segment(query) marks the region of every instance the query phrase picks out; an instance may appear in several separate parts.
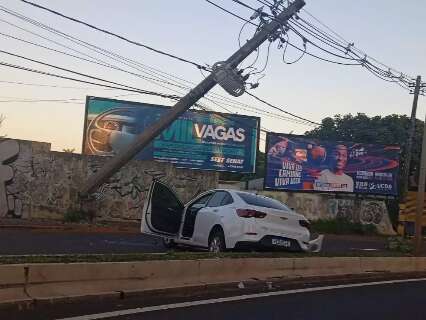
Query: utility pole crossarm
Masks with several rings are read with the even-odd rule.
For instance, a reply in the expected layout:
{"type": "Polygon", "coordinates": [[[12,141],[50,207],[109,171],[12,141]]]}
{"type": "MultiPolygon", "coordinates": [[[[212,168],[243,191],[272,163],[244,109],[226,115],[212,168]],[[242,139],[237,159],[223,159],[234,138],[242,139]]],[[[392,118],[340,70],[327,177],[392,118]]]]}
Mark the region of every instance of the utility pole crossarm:
{"type": "MultiPolygon", "coordinates": [[[[105,182],[118,170],[133,158],[157,136],[175,120],[193,105],[217,84],[214,72],[212,73],[180,100],[170,111],[142,133],[136,137],[135,141],[124,151],[110,160],[96,173],[90,176],[85,186],[80,193],[80,197],[85,197],[105,182]]],[[[273,34],[278,31],[281,26],[285,25],[288,20],[301,9],[305,6],[304,0],[295,0],[285,9],[271,21],[263,26],[261,30],[255,34],[253,38],[251,39],[229,58],[224,62],[232,68],[235,68],[273,34]]]]}

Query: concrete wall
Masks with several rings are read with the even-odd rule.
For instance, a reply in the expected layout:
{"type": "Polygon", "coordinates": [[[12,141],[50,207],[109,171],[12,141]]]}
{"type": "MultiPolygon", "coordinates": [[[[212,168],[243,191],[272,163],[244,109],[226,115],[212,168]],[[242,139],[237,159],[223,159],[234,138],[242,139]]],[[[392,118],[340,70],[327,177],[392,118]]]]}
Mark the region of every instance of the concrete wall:
{"type": "MultiPolygon", "coordinates": [[[[67,211],[78,211],[82,208],[78,197],[78,192],[89,176],[98,170],[107,161],[106,157],[90,156],[50,151],[50,144],[45,143],[17,140],[2,140],[0,144],[0,217],[11,217],[28,219],[35,218],[62,219],[67,211]]],[[[123,220],[135,220],[140,218],[147,191],[154,177],[162,179],[174,188],[181,199],[185,202],[202,191],[217,187],[218,180],[217,173],[205,171],[182,169],[177,169],[173,165],[151,161],[131,161],[116,174],[94,194],[95,201],[89,206],[85,205],[82,209],[89,210],[95,219],[108,221],[123,220]]]]}
{"type": "Polygon", "coordinates": [[[388,211],[385,202],[380,200],[363,200],[349,196],[336,198],[335,196],[330,194],[298,193],[293,193],[273,191],[260,191],[259,193],[276,199],[285,203],[299,213],[304,214],[309,220],[325,219],[346,218],[351,221],[366,224],[374,224],[380,234],[389,235],[394,235],[395,233],[391,224],[388,211]]]}

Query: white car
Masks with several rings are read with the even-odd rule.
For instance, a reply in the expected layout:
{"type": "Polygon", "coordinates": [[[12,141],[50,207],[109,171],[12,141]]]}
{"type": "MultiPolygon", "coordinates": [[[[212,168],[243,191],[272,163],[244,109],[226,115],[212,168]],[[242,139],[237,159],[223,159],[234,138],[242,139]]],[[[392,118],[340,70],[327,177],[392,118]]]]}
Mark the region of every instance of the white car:
{"type": "Polygon", "coordinates": [[[284,249],[292,251],[311,251],[318,252],[321,248],[323,236],[311,241],[310,225],[307,219],[302,215],[298,214],[279,201],[263,196],[241,191],[222,189],[211,190],[203,193],[184,205],[167,185],[159,181],[155,180],[151,186],[148,197],[143,210],[141,229],[142,233],[161,236],[165,239],[165,243],[171,245],[177,244],[205,248],[212,252],[220,252],[229,249],[236,249],[248,247],[260,247],[268,249],[284,249]]]}

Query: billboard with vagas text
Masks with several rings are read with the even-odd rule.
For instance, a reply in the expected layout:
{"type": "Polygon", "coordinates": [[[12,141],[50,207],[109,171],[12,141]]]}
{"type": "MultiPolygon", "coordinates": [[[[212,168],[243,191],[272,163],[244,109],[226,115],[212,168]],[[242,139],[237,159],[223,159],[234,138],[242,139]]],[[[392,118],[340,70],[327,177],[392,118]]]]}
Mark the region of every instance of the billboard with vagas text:
{"type": "MultiPolygon", "coordinates": [[[[197,169],[251,173],[255,171],[256,155],[260,124],[259,118],[239,115],[189,110],[177,119],[166,129],[148,146],[135,157],[140,160],[153,160],[172,163],[178,167],[197,169]]],[[[134,141],[135,137],[157,121],[168,111],[170,107],[93,97],[88,97],[86,105],[86,115],[83,144],[83,154],[113,156],[124,150],[130,143],[134,141]]]]}

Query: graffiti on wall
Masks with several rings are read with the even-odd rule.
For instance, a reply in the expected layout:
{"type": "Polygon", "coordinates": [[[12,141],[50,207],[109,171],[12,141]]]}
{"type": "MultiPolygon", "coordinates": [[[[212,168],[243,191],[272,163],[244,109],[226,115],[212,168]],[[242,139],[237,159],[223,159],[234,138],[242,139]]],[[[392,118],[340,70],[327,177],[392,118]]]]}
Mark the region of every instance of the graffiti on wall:
{"type": "Polygon", "coordinates": [[[304,215],[310,220],[327,219],[335,219],[342,218],[356,223],[369,224],[374,224],[380,233],[385,234],[394,234],[394,230],[390,221],[387,208],[384,201],[376,200],[367,200],[351,198],[332,198],[327,195],[298,193],[262,191],[261,194],[274,198],[286,204],[297,212],[304,215]]]}
{"type": "Polygon", "coordinates": [[[8,192],[7,185],[13,180],[14,176],[14,171],[10,164],[15,161],[19,154],[19,145],[16,141],[12,140],[4,140],[0,142],[0,217],[6,217],[10,212],[14,212],[15,210],[19,210],[20,202],[15,199],[15,195],[8,192]]]}
{"type": "MultiPolygon", "coordinates": [[[[46,143],[8,139],[0,142],[0,217],[58,219],[62,219],[67,212],[86,209],[79,198],[79,192],[89,176],[99,170],[107,160],[103,157],[89,156],[50,151],[50,145],[46,143]]],[[[95,192],[93,204],[88,205],[89,217],[104,221],[135,220],[140,218],[149,187],[153,179],[160,179],[174,188],[181,199],[187,202],[194,194],[217,187],[217,174],[213,172],[207,172],[175,168],[172,164],[149,161],[131,161],[95,192]]]]}

